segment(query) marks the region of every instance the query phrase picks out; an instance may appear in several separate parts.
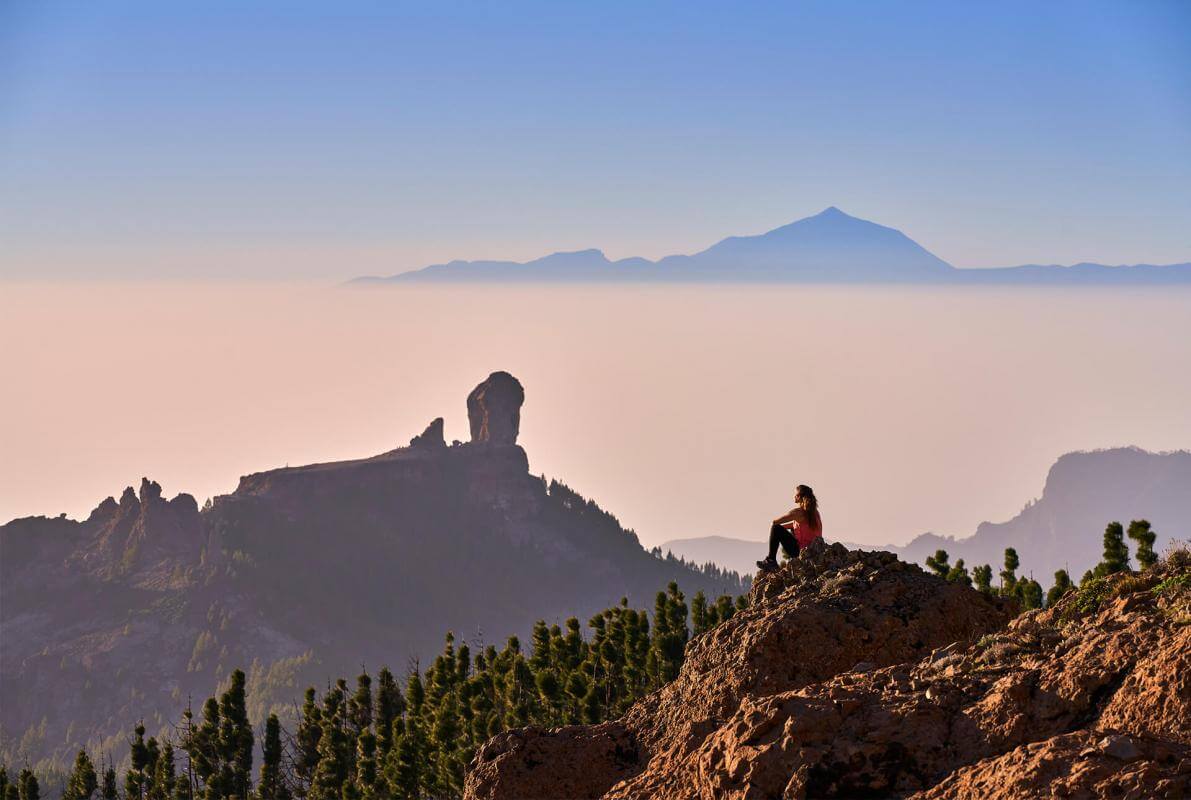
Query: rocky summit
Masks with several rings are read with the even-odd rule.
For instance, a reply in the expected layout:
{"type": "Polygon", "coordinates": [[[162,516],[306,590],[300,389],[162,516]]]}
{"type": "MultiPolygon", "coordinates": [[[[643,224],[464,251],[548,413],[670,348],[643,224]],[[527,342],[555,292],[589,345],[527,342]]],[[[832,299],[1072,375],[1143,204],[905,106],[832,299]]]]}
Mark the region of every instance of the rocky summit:
{"type": "Polygon", "coordinates": [[[679,679],[635,705],[619,720],[595,726],[516,730],[496,736],[477,753],[465,795],[472,800],[544,798],[748,798],[907,798],[939,800],[1053,797],[1184,798],[1191,789],[1191,559],[1181,550],[1141,575],[1123,574],[1093,581],[1048,609],[1017,616],[1004,600],[941,580],[884,552],[852,551],[835,545],[814,547],[776,573],[759,577],[748,609],[693,640],[679,679]]]}
{"type": "Polygon", "coordinates": [[[123,752],[132,726],[142,719],[150,735],[169,735],[189,697],[205,697],[237,666],[248,672],[248,711],[258,725],[270,711],[291,716],[304,686],[386,663],[397,670],[437,653],[448,630],[473,644],[529,634],[535,620],[585,619],[623,597],[643,605],[670,582],[714,598],[742,590],[739,576],[692,566],[647,550],[614,516],[563,484],[530,473],[527,453],[516,443],[525,391],[515,377],[496,371],[476,387],[466,400],[473,441],[447,445],[439,417],[407,445],[367,458],[270,470],[243,476],[236,490],[199,507],[188,493],[165,500],[161,485],[149,479],[101,502],[85,521],[31,516],[0,527],[0,760],[61,769],[85,746],[96,752],[123,752]]]}

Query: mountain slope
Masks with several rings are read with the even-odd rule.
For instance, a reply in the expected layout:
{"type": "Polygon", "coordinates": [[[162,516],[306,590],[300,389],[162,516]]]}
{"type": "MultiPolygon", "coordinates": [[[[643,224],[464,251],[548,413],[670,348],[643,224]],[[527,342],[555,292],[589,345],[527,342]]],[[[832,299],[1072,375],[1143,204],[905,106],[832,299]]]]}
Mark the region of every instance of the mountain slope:
{"type": "MultiPolygon", "coordinates": [[[[1049,471],[1041,497],[1027,504],[1015,518],[1001,523],[983,522],[972,536],[960,538],[929,533],[919,535],[904,546],[883,545],[879,548],[894,552],[907,561],[921,563],[938,549],[947,550],[952,564],[961,557],[969,568],[987,562],[999,570],[1005,547],[1015,547],[1021,560],[1023,573],[1048,586],[1055,570],[1066,567],[1074,580],[1101,560],[1102,534],[1107,522],[1149,519],[1158,535],[1154,548],[1160,553],[1172,540],[1189,538],[1191,523],[1191,452],[1152,453],[1132,447],[1098,451],[1069,453],[1059,458],[1049,471]]],[[[756,559],[761,543],[722,537],[703,537],[665,542],[661,549],[701,564],[709,560],[729,569],[747,569],[756,559]]]]}
{"type": "Polygon", "coordinates": [[[729,237],[696,254],[667,256],[657,261],[636,257],[611,261],[598,249],[556,253],[524,263],[508,261],[453,261],[387,277],[362,277],[350,282],[360,286],[431,282],[619,282],[648,281],[705,282],[880,283],[920,283],[970,285],[993,284],[1057,284],[1061,285],[1170,284],[1191,283],[1191,263],[1164,266],[1142,265],[1112,267],[1085,263],[1069,267],[1030,265],[1009,268],[956,269],[896,229],[853,217],[832,206],[819,213],[758,235],[729,237]]]}
{"type": "Polygon", "coordinates": [[[525,635],[536,618],[562,622],[568,616],[586,617],[624,597],[640,607],[674,579],[689,594],[738,593],[736,576],[708,573],[648,553],[612,516],[567,487],[529,474],[526,454],[516,443],[523,391],[507,373],[495,373],[468,397],[471,442],[447,446],[439,419],[407,446],[365,459],[274,470],[243,477],[235,493],[219,497],[201,513],[189,494],[166,501],[153,481],[104,501],[86,521],[40,518],[18,519],[0,528],[0,714],[5,760],[69,759],[84,744],[101,751],[122,752],[125,733],[143,714],[150,734],[163,730],[190,696],[204,697],[237,665],[249,671],[250,709],[257,721],[269,707],[287,712],[306,684],[386,663],[400,672],[414,659],[436,653],[448,628],[466,640],[502,641],[510,633],[525,635]]]}
{"type": "Polygon", "coordinates": [[[679,270],[688,275],[709,277],[720,276],[743,280],[791,280],[852,282],[875,281],[914,282],[944,279],[954,272],[953,268],[899,231],[850,216],[833,206],[820,213],[757,236],[731,237],[693,256],[671,256],[658,263],[660,267],[679,270]]]}

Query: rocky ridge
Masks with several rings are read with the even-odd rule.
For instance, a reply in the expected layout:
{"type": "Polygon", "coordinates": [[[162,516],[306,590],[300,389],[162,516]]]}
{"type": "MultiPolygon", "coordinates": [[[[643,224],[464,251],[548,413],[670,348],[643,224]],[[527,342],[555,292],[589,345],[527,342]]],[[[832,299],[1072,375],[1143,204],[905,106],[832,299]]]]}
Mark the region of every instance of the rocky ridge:
{"type": "Polygon", "coordinates": [[[475,757],[466,797],[497,798],[895,798],[1152,797],[1184,797],[1191,787],[1191,558],[1181,551],[1141,576],[1119,574],[1067,595],[1051,609],[1026,613],[1005,626],[1010,611],[1001,601],[940,581],[886,553],[851,552],[836,544],[806,554],[775,575],[757,581],[749,610],[694,640],[679,679],[631,709],[621,720],[598,726],[508,732],[491,740],[475,757]]]}
{"type": "Polygon", "coordinates": [[[127,732],[142,718],[150,736],[169,732],[189,697],[206,697],[235,666],[247,671],[249,712],[255,723],[270,711],[291,715],[304,686],[385,664],[400,672],[411,660],[436,654],[448,629],[461,640],[529,633],[535,619],[586,618],[624,596],[642,606],[671,581],[713,598],[742,590],[738,576],[704,571],[650,554],[615,517],[561,483],[530,474],[527,453],[516,443],[524,390],[513,376],[498,371],[476,386],[467,403],[474,440],[447,445],[439,417],[406,446],[361,459],[268,470],[242,477],[235,492],[217,497],[201,511],[188,493],[166,500],[159,484],[149,479],[101,502],[86,520],[29,516],[0,526],[0,761],[67,768],[81,746],[96,752],[126,752],[127,732]]]}

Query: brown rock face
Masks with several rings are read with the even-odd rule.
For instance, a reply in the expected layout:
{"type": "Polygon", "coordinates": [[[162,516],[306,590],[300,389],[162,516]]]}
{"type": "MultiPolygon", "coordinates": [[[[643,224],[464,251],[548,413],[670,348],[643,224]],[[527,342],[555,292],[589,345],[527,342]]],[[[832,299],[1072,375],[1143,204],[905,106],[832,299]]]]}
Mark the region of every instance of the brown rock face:
{"type": "Polygon", "coordinates": [[[472,442],[502,445],[515,445],[519,431],[520,409],[524,401],[524,390],[519,381],[507,372],[499,371],[493,373],[467,396],[467,406],[472,442]]]}
{"type": "Polygon", "coordinates": [[[833,545],[757,582],[751,608],[693,641],[678,680],[632,708],[622,720],[600,726],[513,732],[486,744],[473,763],[466,796],[473,798],[543,797],[717,799],[902,797],[917,800],[984,800],[988,798],[1178,798],[1191,796],[1191,612],[1191,556],[1177,552],[1145,575],[1116,575],[1092,589],[1066,595],[1053,609],[1021,615],[1000,632],[971,641],[981,631],[996,628],[1005,611],[972,591],[941,583],[885,554],[849,553],[833,545]],[[921,656],[921,651],[952,639],[964,640],[921,656]],[[840,667],[852,659],[886,666],[840,667]]]}
{"type": "Polygon", "coordinates": [[[551,731],[531,730],[510,732],[489,742],[476,756],[468,782],[468,798],[595,797],[767,797],[769,793],[733,794],[735,782],[747,786],[765,770],[784,777],[775,790],[771,779],[764,784],[777,797],[790,777],[780,756],[764,755],[765,746],[782,739],[781,722],[769,727],[761,721],[776,698],[832,678],[864,661],[872,668],[913,660],[956,641],[969,641],[1005,625],[1011,609],[1003,602],[931,576],[887,553],[852,552],[838,545],[812,548],[777,574],[761,575],[752,590],[749,607],[691,642],[683,668],[676,681],[632,707],[622,720],[595,727],[578,726],[551,731]],[[759,724],[747,748],[723,748],[719,741],[759,724]]]}

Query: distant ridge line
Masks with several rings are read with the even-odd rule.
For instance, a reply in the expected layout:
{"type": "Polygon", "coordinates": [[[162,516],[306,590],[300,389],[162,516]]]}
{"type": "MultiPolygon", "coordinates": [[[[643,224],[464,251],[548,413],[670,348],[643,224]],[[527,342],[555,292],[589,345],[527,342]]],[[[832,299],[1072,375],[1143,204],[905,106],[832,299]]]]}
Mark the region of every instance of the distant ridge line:
{"type": "Polygon", "coordinates": [[[611,283],[650,282],[681,283],[801,283],[980,285],[1191,285],[1191,262],[1164,265],[1142,264],[1112,266],[1090,262],[1067,265],[1025,265],[989,268],[956,268],[898,230],[852,216],[832,206],[819,213],[754,236],[730,236],[695,254],[666,256],[655,261],[639,257],[611,260],[598,248],[556,252],[525,262],[501,260],[449,261],[385,277],[365,276],[348,281],[347,286],[370,286],[415,283],[611,283]]]}

